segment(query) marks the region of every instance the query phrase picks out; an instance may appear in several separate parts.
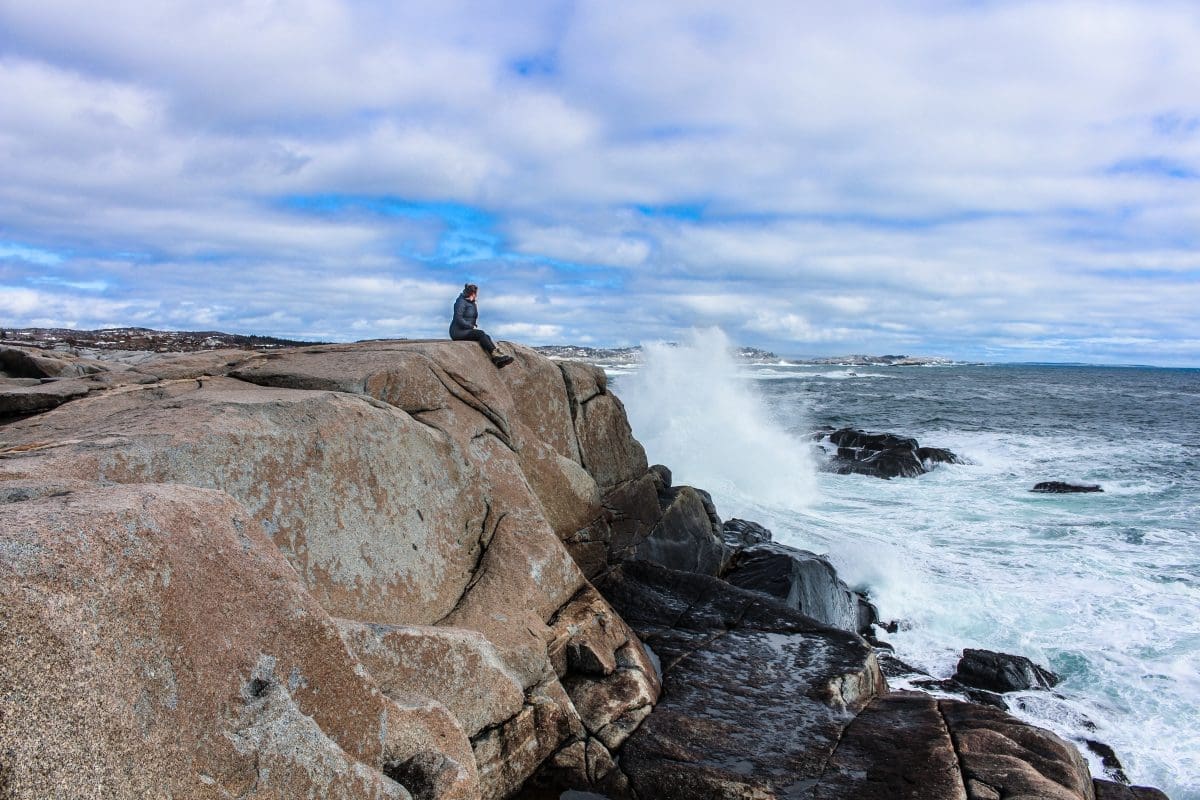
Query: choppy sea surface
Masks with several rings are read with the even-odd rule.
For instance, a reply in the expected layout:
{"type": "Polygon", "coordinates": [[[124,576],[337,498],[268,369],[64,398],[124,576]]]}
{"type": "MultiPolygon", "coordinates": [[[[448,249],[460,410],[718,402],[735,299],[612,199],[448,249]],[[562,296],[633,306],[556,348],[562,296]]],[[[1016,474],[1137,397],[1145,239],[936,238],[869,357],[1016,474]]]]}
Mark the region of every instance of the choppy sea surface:
{"type": "MultiPolygon", "coordinates": [[[[884,619],[901,621],[898,633],[880,635],[894,645],[900,659],[938,677],[950,677],[964,647],[980,647],[1028,656],[1063,677],[1055,691],[1008,695],[1014,714],[1076,741],[1096,739],[1113,747],[1133,783],[1158,786],[1174,800],[1200,800],[1200,370],[1057,366],[823,367],[734,364],[719,333],[706,332],[682,347],[648,346],[642,366],[609,377],[651,462],[671,466],[677,483],[709,489],[723,518],[753,519],[772,529],[777,541],[828,554],[850,585],[868,590],[884,619]],[[922,445],[948,448],[971,463],[941,466],[919,478],[890,480],[819,472],[810,433],[820,426],[849,426],[916,437],[922,445]],[[1028,489],[1045,479],[1100,484],[1103,494],[1036,495],[1028,489]]],[[[1098,759],[1089,756],[1095,776],[1103,775],[1098,759]]]]}

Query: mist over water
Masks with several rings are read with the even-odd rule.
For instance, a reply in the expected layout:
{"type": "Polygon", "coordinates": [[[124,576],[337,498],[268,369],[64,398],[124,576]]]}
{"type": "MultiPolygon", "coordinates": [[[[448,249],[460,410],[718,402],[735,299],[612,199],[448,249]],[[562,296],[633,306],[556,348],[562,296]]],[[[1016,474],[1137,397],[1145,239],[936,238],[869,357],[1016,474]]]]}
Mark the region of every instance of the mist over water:
{"type": "Polygon", "coordinates": [[[849,584],[868,589],[885,619],[901,620],[902,630],[889,636],[900,658],[941,678],[950,676],[963,647],[981,647],[1029,656],[1064,678],[1056,693],[1034,692],[1009,697],[1014,714],[1074,740],[1096,739],[1114,747],[1133,783],[1159,786],[1174,800],[1200,800],[1200,526],[1200,372],[1185,370],[1029,367],[848,368],[738,365],[724,352],[728,343],[719,332],[703,331],[679,347],[651,346],[641,369],[613,381],[650,460],[670,466],[677,481],[710,490],[722,516],[751,518],[772,529],[777,541],[828,554],[849,584]],[[948,447],[972,463],[944,466],[916,479],[883,480],[815,472],[808,432],[825,424],[913,435],[926,445],[948,447]],[[1036,495],[1027,490],[1042,479],[1100,483],[1102,495],[1036,495]]]}

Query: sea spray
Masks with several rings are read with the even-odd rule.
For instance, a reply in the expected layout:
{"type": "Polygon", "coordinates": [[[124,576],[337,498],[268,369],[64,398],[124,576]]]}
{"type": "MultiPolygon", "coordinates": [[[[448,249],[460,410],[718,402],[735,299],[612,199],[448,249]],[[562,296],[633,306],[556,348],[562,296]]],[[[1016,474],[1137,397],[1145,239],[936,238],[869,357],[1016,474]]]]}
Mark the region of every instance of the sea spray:
{"type": "Polygon", "coordinates": [[[644,364],[635,374],[620,378],[619,394],[625,402],[635,435],[643,444],[652,463],[663,463],[672,469],[677,482],[706,489],[725,497],[801,510],[816,500],[815,468],[810,452],[813,444],[789,432],[774,419],[748,377],[741,375],[725,333],[715,329],[693,330],[679,347],[654,342],[644,346],[644,364]]]}

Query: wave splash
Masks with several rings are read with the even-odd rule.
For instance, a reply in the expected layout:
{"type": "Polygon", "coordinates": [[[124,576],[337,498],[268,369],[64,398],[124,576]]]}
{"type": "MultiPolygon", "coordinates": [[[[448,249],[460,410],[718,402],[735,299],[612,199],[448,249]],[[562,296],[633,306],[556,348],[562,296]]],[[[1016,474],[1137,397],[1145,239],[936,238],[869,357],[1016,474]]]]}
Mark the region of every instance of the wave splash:
{"type": "Polygon", "coordinates": [[[643,445],[651,462],[669,465],[678,483],[704,488],[719,496],[801,510],[813,506],[818,496],[811,443],[786,431],[797,426],[794,419],[784,426],[773,414],[748,377],[741,375],[731,352],[731,344],[721,329],[692,330],[679,347],[654,342],[643,345],[643,366],[634,374],[621,377],[619,390],[636,437],[643,445]]]}

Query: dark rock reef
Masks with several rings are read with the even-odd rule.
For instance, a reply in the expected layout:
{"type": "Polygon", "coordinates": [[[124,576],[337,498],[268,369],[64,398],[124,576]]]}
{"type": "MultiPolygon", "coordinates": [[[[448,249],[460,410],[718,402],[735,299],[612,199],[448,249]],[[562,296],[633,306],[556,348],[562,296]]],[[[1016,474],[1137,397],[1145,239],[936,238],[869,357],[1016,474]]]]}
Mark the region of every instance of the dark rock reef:
{"type": "Polygon", "coordinates": [[[511,346],[516,362],[499,373],[473,343],[396,341],[302,347],[263,353],[233,350],[94,358],[15,346],[4,352],[9,420],[0,433],[0,798],[87,796],[262,799],[286,797],[459,799],[557,796],[568,789],[616,798],[955,798],[1040,797],[1088,800],[1122,790],[1093,780],[1075,747],[996,709],[887,688],[876,650],[858,634],[875,620],[868,600],[842,583],[826,558],[772,543],[769,530],[747,520],[722,521],[707,492],[673,484],[669,468],[650,465],[601,369],[511,346]]]}
{"type": "Polygon", "coordinates": [[[887,479],[895,477],[915,477],[927,473],[937,465],[962,463],[961,459],[949,450],[931,447],[921,447],[915,439],[890,433],[868,433],[852,427],[817,433],[816,438],[835,447],[837,451],[822,463],[822,469],[839,474],[858,474],[887,479]]]}

